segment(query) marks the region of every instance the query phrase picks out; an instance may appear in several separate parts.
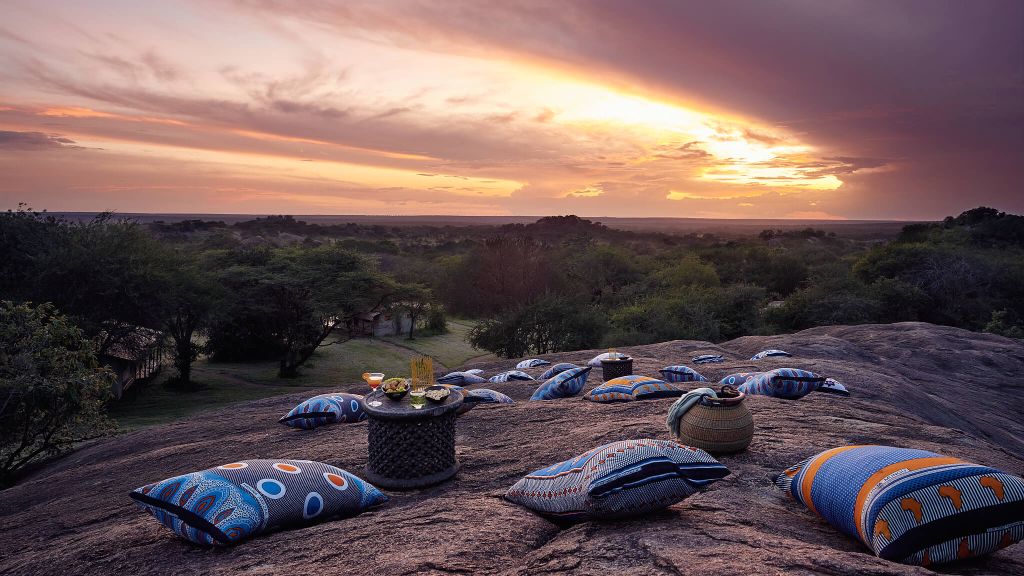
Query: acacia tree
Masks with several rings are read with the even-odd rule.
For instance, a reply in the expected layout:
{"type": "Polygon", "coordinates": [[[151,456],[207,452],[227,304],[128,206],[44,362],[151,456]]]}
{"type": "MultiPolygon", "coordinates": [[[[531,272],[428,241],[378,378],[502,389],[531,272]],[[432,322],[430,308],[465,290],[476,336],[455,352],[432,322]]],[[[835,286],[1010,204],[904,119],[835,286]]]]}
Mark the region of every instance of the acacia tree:
{"type": "Polygon", "coordinates": [[[33,306],[3,301],[0,305],[0,485],[8,485],[23,468],[39,458],[59,454],[70,449],[75,443],[100,436],[114,429],[113,423],[106,418],[104,404],[110,396],[114,375],[97,363],[94,343],[49,304],[33,306]]]}
{"type": "Polygon", "coordinates": [[[206,331],[210,325],[215,310],[223,298],[223,289],[205,274],[187,262],[178,262],[171,273],[167,273],[165,288],[161,296],[160,304],[163,308],[163,326],[165,334],[172,340],[174,363],[177,372],[176,386],[185,390],[193,390],[195,386],[191,378],[192,363],[196,360],[202,348],[195,340],[196,336],[206,331]]]}

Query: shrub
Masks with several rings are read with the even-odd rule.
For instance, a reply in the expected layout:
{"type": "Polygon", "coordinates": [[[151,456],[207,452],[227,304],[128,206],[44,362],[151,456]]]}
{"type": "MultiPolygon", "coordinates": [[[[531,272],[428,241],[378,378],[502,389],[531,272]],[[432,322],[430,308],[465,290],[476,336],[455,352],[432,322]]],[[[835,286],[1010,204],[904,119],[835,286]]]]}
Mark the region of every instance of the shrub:
{"type": "Polygon", "coordinates": [[[105,416],[105,402],[111,394],[114,375],[97,363],[94,343],[49,304],[34,307],[5,301],[0,304],[0,430],[0,485],[10,484],[24,467],[43,457],[57,455],[70,449],[75,443],[100,436],[112,430],[115,425],[105,416]]]}

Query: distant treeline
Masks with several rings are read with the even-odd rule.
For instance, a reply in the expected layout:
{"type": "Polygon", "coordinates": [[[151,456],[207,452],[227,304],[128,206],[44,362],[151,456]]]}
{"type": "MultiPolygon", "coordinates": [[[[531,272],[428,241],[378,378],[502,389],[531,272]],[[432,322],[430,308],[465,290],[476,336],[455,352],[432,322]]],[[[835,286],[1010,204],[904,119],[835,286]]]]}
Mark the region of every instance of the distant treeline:
{"type": "Polygon", "coordinates": [[[505,356],[678,339],[724,340],[743,335],[792,331],[818,325],[919,320],[1024,338],[1024,217],[981,207],[937,223],[907,225],[896,239],[867,241],[817,229],[767,230],[739,239],[620,230],[574,216],[546,217],[529,224],[451,226],[307,223],[285,215],[232,223],[196,220],[140,224],[105,214],[89,222],[73,222],[23,209],[0,215],[0,299],[52,303],[89,333],[113,342],[123,326],[158,328],[173,340],[182,381],[188,382],[189,363],[202,353],[217,359],[278,359],[283,376],[294,374],[315,349],[338,338],[347,322],[370,310],[400,307],[442,331],[445,312],[482,321],[470,336],[475,345],[505,356]]]}

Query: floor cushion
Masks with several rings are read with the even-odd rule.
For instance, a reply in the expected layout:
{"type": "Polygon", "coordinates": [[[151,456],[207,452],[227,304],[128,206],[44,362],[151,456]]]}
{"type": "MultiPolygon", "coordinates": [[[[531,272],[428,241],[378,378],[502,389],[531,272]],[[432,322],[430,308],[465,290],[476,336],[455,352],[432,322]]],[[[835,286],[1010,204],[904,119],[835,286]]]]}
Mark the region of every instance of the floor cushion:
{"type": "Polygon", "coordinates": [[[858,539],[881,558],[904,563],[927,566],[990,553],[1024,539],[1024,479],[984,466],[922,450],[881,446],[845,446],[822,452],[786,470],[775,481],[778,487],[845,534],[858,539]]]}
{"type": "Polygon", "coordinates": [[[437,384],[445,384],[464,385],[485,383],[488,380],[478,375],[467,372],[460,372],[451,372],[437,379],[437,384]]]}
{"type": "Polygon", "coordinates": [[[497,374],[488,379],[489,382],[494,383],[498,383],[507,382],[511,380],[528,381],[534,380],[534,378],[528,374],[519,370],[512,370],[497,374]]]}
{"type": "Polygon", "coordinates": [[[572,363],[557,363],[548,368],[545,372],[540,375],[539,379],[546,380],[560,373],[572,368],[578,368],[578,366],[572,363]]]}
{"type": "Polygon", "coordinates": [[[587,362],[587,366],[594,367],[602,367],[601,360],[620,360],[630,358],[627,354],[616,352],[606,352],[596,356],[587,362]]]}
{"type": "Polygon", "coordinates": [[[481,376],[484,372],[484,370],[480,369],[471,369],[463,371],[464,373],[473,375],[477,376],[481,376]]]}
{"type": "Polygon", "coordinates": [[[552,364],[550,362],[542,359],[533,358],[521,361],[516,365],[516,369],[522,370],[523,369],[530,368],[552,364]]]}
{"type": "Polygon", "coordinates": [[[515,402],[508,396],[499,392],[489,389],[477,389],[468,392],[468,396],[469,400],[478,403],[514,404],[515,402]]]}
{"type": "Polygon", "coordinates": [[[549,400],[574,396],[580,393],[585,386],[587,377],[592,368],[588,366],[566,370],[547,380],[536,389],[530,400],[549,400]]]}
{"type": "Polygon", "coordinates": [[[761,372],[740,372],[725,376],[720,380],[719,384],[737,387],[756,375],[761,374],[761,372]]]}
{"type": "Polygon", "coordinates": [[[692,358],[692,362],[696,364],[721,363],[725,361],[724,356],[713,354],[705,354],[703,355],[699,355],[692,358]]]}
{"type": "Polygon", "coordinates": [[[659,371],[664,381],[671,382],[705,382],[706,378],[696,371],[684,365],[675,365],[665,367],[659,371]]]}
{"type": "Polygon", "coordinates": [[[349,422],[358,422],[366,419],[362,396],[345,393],[331,393],[314,396],[297,405],[277,422],[288,426],[303,429],[312,429],[322,425],[349,422]]]}
{"type": "Polygon", "coordinates": [[[570,520],[617,518],[641,514],[669,506],[729,474],[729,470],[706,452],[670,441],[650,439],[639,439],[609,443],[593,449],[572,459],[538,470],[522,478],[507,491],[505,498],[547,516],[570,520]]]}
{"type": "Polygon", "coordinates": [[[452,393],[460,394],[463,398],[463,404],[456,410],[456,414],[459,415],[463,414],[475,408],[476,402],[467,400],[469,399],[470,391],[462,386],[451,384],[443,384],[441,385],[452,390],[452,393]]]}
{"type": "Polygon", "coordinates": [[[235,462],[201,471],[173,477],[135,489],[129,495],[138,505],[179,536],[199,544],[228,546],[271,529],[302,526],[333,518],[357,515],[364,510],[386,501],[387,497],[372,485],[345,471],[327,464],[304,460],[261,460],[235,462]]]}
{"type": "Polygon", "coordinates": [[[769,349],[759,352],[750,358],[752,360],[759,360],[768,357],[786,357],[793,356],[789,353],[781,350],[775,349],[769,349]]]}
{"type": "Polygon", "coordinates": [[[685,392],[672,384],[661,380],[645,376],[635,375],[628,375],[609,380],[595,387],[586,394],[585,398],[592,401],[606,403],[650,399],[662,397],[679,397],[685,392]]]}
{"type": "Polygon", "coordinates": [[[786,399],[799,399],[816,390],[843,395],[850,395],[841,384],[837,386],[826,386],[826,378],[805,370],[790,368],[780,368],[764,372],[755,373],[737,386],[739,391],[749,395],[764,395],[786,399]]]}

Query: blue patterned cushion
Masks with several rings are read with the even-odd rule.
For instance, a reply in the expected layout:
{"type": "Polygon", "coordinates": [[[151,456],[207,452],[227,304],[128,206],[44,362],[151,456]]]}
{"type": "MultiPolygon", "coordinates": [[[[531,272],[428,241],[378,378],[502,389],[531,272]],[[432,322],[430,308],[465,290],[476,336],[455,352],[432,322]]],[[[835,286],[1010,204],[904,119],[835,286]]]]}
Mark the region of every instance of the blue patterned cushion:
{"type": "Polygon", "coordinates": [[[536,367],[541,366],[549,365],[551,363],[545,360],[533,358],[521,361],[516,365],[516,369],[522,370],[523,369],[536,367]]]}
{"type": "Polygon", "coordinates": [[[805,370],[790,368],[781,368],[753,374],[737,387],[739,391],[749,395],[764,395],[787,399],[798,399],[816,390],[820,389],[825,382],[825,378],[805,370]]]}
{"type": "Polygon", "coordinates": [[[475,407],[476,403],[471,401],[466,401],[470,396],[470,391],[465,388],[464,387],[452,384],[443,384],[441,385],[452,390],[452,393],[457,393],[462,395],[464,401],[462,405],[456,410],[456,414],[459,415],[463,414],[471,410],[475,407]]]}
{"type": "Polygon", "coordinates": [[[761,374],[761,372],[741,372],[728,375],[724,377],[720,380],[719,384],[737,387],[747,381],[754,376],[761,374]]]}
{"type": "Polygon", "coordinates": [[[477,376],[481,376],[484,372],[484,370],[480,369],[472,369],[463,371],[465,374],[469,374],[477,376]]]}
{"type": "Polygon", "coordinates": [[[588,366],[587,367],[575,368],[562,372],[549,379],[536,389],[530,400],[549,400],[574,396],[580,393],[585,385],[588,374],[592,368],[588,366]]]}
{"type": "Polygon", "coordinates": [[[511,380],[528,381],[534,380],[534,378],[524,372],[517,370],[510,370],[512,371],[503,372],[491,377],[488,381],[492,383],[498,383],[507,382],[511,380]]]}
{"type": "Polygon", "coordinates": [[[546,380],[560,373],[573,368],[578,368],[577,365],[570,363],[559,363],[553,365],[540,375],[539,379],[546,380]]]}
{"type": "Polygon", "coordinates": [[[881,558],[904,563],[927,566],[990,553],[1024,539],[1024,480],[992,468],[922,450],[881,446],[845,446],[822,452],[788,469],[776,479],[777,486],[842,532],[861,541],[881,558]]]}
{"type": "Polygon", "coordinates": [[[509,396],[490,389],[477,389],[468,392],[468,397],[478,403],[488,403],[511,404],[515,403],[509,396]]]}
{"type": "Polygon", "coordinates": [[[366,418],[362,396],[344,393],[329,393],[312,397],[296,406],[277,422],[296,428],[310,429],[327,424],[362,421],[366,418]]]}
{"type": "Polygon", "coordinates": [[[692,362],[696,364],[721,363],[725,361],[724,356],[713,354],[705,354],[703,355],[699,355],[692,358],[692,362]]]}
{"type": "Polygon", "coordinates": [[[437,384],[445,384],[464,385],[484,383],[488,381],[487,380],[475,374],[467,372],[451,372],[437,379],[437,384]]]}
{"type": "Polygon", "coordinates": [[[703,382],[707,381],[704,376],[692,369],[684,365],[674,365],[665,367],[659,371],[665,381],[672,382],[703,382]]]}
{"type": "Polygon", "coordinates": [[[598,447],[572,459],[536,471],[521,479],[506,492],[506,499],[545,515],[575,520],[615,518],[640,514],[672,505],[711,483],[727,476],[730,471],[706,452],[669,441],[648,439],[615,442],[598,447]]]}
{"type": "Polygon", "coordinates": [[[816,391],[830,393],[842,396],[850,396],[850,394],[846,387],[841,383],[831,378],[826,378],[824,382],[819,387],[816,391]]]}
{"type": "Polygon", "coordinates": [[[602,367],[601,360],[620,360],[629,358],[629,355],[617,352],[608,352],[597,355],[589,361],[588,360],[587,366],[594,367],[602,367]]]}
{"type": "Polygon", "coordinates": [[[605,403],[649,399],[663,397],[680,397],[684,392],[673,384],[650,377],[637,375],[628,375],[609,380],[589,391],[585,398],[592,401],[605,403]]]}
{"type": "Polygon", "coordinates": [[[179,536],[202,545],[232,545],[270,529],[306,525],[337,517],[352,516],[387,500],[386,496],[370,484],[347,472],[324,463],[302,460],[246,460],[171,478],[135,489],[129,495],[138,505],[179,536]]]}
{"type": "Polygon", "coordinates": [[[786,357],[793,356],[789,353],[781,350],[775,349],[769,349],[756,353],[750,360],[759,360],[768,357],[786,357]]]}

